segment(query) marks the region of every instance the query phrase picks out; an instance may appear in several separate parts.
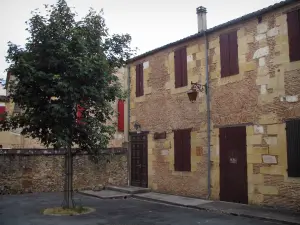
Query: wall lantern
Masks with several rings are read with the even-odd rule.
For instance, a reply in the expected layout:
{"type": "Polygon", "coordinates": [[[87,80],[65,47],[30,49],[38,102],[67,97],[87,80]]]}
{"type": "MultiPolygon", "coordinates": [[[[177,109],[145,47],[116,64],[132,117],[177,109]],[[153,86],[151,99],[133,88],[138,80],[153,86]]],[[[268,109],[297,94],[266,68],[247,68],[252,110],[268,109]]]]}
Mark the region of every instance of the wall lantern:
{"type": "Polygon", "coordinates": [[[191,82],[191,89],[187,92],[189,99],[192,103],[196,101],[198,94],[198,92],[205,92],[206,94],[207,90],[206,84],[204,85],[201,84],[196,82],[196,83],[191,82]]]}
{"type": "Polygon", "coordinates": [[[135,131],[136,129],[137,134],[141,133],[141,125],[137,122],[135,122],[134,125],[135,131]]]}

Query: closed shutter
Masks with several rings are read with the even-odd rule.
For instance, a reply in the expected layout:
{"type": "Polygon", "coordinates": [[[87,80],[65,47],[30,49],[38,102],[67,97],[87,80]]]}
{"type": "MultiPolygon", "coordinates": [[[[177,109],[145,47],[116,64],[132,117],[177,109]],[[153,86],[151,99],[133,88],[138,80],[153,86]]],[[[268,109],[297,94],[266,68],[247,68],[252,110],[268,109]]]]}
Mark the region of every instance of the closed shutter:
{"type": "Polygon", "coordinates": [[[118,100],[118,131],[124,131],[124,101],[122,100],[118,100]]]}
{"type": "Polygon", "coordinates": [[[182,78],[181,80],[182,72],[182,66],[181,61],[182,63],[181,57],[182,59],[181,50],[182,49],[179,49],[175,51],[174,54],[175,72],[175,88],[182,87],[182,78]]]}
{"type": "Polygon", "coordinates": [[[238,46],[237,35],[237,31],[236,31],[229,33],[229,44],[230,48],[229,52],[230,56],[230,68],[229,73],[230,75],[234,75],[239,74],[238,56],[238,46]]]}
{"type": "Polygon", "coordinates": [[[140,74],[139,76],[140,72],[140,66],[138,65],[136,65],[136,97],[139,97],[140,95],[140,74]]]}
{"type": "Polygon", "coordinates": [[[3,120],[4,119],[4,115],[6,111],[6,108],[5,103],[0,103],[0,120],[3,120]]]}
{"type": "Polygon", "coordinates": [[[181,85],[182,87],[187,86],[188,79],[187,74],[187,55],[186,48],[182,48],[181,51],[181,66],[182,72],[181,81],[181,85]]]}
{"type": "Polygon", "coordinates": [[[138,96],[143,96],[144,94],[144,84],[143,69],[143,63],[141,63],[140,66],[140,70],[139,74],[140,78],[139,80],[140,84],[140,95],[138,96]]]}
{"type": "Polygon", "coordinates": [[[174,170],[177,171],[182,171],[183,166],[182,162],[182,151],[183,153],[181,134],[179,130],[175,131],[174,132],[174,170]]]}
{"type": "Polygon", "coordinates": [[[300,120],[292,120],[294,121],[290,121],[286,122],[286,129],[287,145],[287,149],[288,169],[288,176],[291,177],[300,177],[300,120]]]}
{"type": "Polygon", "coordinates": [[[230,75],[229,64],[230,66],[229,43],[229,35],[227,34],[224,34],[220,35],[220,45],[221,63],[221,77],[225,77],[230,75]]]}
{"type": "Polygon", "coordinates": [[[77,123],[81,123],[81,122],[83,115],[82,116],[84,109],[84,108],[77,104],[76,117],[77,123]]]}
{"type": "Polygon", "coordinates": [[[182,133],[183,151],[182,157],[183,163],[182,161],[183,166],[182,171],[191,171],[191,141],[190,130],[182,130],[181,133],[182,133]]]}
{"type": "Polygon", "coordinates": [[[300,60],[300,15],[299,10],[295,11],[294,11],[287,13],[288,32],[289,38],[289,51],[290,61],[296,61],[300,60]]]}

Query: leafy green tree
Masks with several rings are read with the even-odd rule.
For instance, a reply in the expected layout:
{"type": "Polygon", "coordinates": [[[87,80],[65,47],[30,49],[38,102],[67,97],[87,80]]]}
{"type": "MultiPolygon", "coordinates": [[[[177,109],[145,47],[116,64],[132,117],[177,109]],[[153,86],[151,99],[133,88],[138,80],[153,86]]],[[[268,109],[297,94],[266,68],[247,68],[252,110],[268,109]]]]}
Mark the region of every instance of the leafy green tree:
{"type": "Polygon", "coordinates": [[[9,42],[7,60],[10,64],[8,70],[13,76],[8,86],[11,100],[18,105],[23,112],[18,115],[7,116],[1,122],[1,129],[6,130],[22,128],[22,135],[38,139],[43,145],[67,149],[66,160],[66,174],[71,174],[66,178],[65,191],[65,207],[73,207],[72,194],[72,157],[71,148],[76,146],[85,151],[95,154],[99,154],[99,150],[106,147],[112,135],[115,131],[113,126],[109,126],[106,122],[112,118],[113,110],[111,103],[118,98],[125,97],[118,79],[114,74],[118,68],[122,67],[135,51],[130,46],[131,38],[130,34],[120,35],[109,35],[102,11],[98,13],[91,8],[87,15],[79,21],[75,20],[76,15],[68,6],[65,0],[59,0],[56,4],[51,6],[45,5],[47,15],[35,10],[27,23],[29,34],[24,48],[9,42]],[[80,121],[76,116],[78,105],[84,108],[80,121]]]}

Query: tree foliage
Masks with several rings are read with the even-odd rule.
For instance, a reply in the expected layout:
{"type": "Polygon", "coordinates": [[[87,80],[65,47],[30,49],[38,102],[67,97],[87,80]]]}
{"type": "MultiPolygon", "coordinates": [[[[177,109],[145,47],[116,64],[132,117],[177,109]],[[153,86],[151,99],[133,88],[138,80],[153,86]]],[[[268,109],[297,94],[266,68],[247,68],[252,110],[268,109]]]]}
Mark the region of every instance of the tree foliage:
{"type": "Polygon", "coordinates": [[[1,129],[6,130],[18,128],[22,128],[21,134],[39,139],[45,146],[64,147],[71,143],[85,150],[95,152],[99,149],[105,148],[114,131],[114,127],[107,125],[107,121],[111,119],[113,112],[112,103],[118,98],[124,98],[119,80],[114,74],[118,68],[123,66],[125,62],[134,52],[130,46],[131,38],[130,34],[120,35],[109,35],[102,11],[98,13],[92,9],[79,21],[75,21],[76,14],[72,12],[64,0],[60,0],[53,6],[44,5],[48,14],[44,15],[37,11],[33,12],[32,18],[27,22],[29,35],[24,48],[11,43],[9,45],[7,60],[10,64],[8,71],[16,78],[9,83],[9,91],[12,101],[20,106],[22,112],[18,115],[13,115],[5,118],[1,123],[1,129]],[[78,104],[85,109],[82,114],[83,118],[78,122],[76,118],[76,108],[78,104]]]}

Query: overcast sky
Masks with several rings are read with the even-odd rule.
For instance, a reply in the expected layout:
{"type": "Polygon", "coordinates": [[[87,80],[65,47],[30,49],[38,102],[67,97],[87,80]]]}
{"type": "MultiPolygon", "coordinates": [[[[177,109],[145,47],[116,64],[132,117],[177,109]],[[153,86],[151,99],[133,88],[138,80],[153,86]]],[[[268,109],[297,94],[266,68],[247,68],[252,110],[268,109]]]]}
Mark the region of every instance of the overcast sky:
{"type": "MultiPolygon", "coordinates": [[[[208,12],[207,19],[209,28],[235,18],[273,4],[281,0],[253,0],[249,1],[229,0],[224,1],[216,0],[153,0],[149,1],[137,0],[67,0],[69,6],[75,7],[76,11],[80,17],[84,16],[90,7],[92,7],[97,10],[104,9],[104,14],[106,21],[111,33],[128,33],[133,37],[132,46],[140,48],[138,54],[140,54],[163,45],[195,33],[197,32],[197,28],[196,7],[203,6],[207,8],[208,12]]],[[[42,8],[44,4],[53,4],[57,0],[0,0],[0,27],[1,31],[0,38],[0,77],[6,77],[4,71],[7,67],[5,60],[7,48],[7,42],[10,41],[16,44],[23,45],[28,34],[25,30],[26,27],[25,22],[30,16],[30,12],[36,8],[42,8]]]]}

